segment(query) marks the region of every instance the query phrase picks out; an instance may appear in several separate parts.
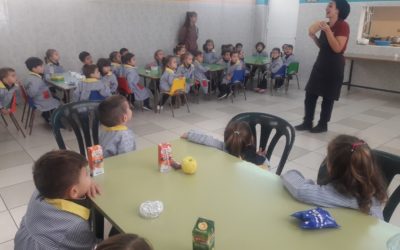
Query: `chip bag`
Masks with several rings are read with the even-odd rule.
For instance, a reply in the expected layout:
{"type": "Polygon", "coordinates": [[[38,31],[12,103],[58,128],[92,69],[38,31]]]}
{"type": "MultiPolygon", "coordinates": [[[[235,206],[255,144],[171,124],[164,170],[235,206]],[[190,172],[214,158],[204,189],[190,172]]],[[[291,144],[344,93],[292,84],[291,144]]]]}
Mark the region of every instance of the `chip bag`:
{"type": "Polygon", "coordinates": [[[304,229],[312,229],[333,228],[338,228],[339,226],[329,212],[321,208],[317,207],[317,208],[304,211],[300,211],[295,213],[290,216],[292,216],[300,220],[301,220],[300,227],[304,229]]]}

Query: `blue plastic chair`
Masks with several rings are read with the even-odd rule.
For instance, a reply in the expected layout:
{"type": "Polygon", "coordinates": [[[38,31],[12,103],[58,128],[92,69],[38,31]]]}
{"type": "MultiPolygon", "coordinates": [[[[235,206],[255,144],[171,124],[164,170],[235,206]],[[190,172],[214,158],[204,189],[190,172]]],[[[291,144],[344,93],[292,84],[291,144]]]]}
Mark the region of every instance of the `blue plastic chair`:
{"type": "Polygon", "coordinates": [[[270,89],[271,96],[272,95],[273,95],[274,89],[275,83],[276,85],[276,80],[279,79],[285,80],[286,78],[286,70],[287,66],[285,65],[283,65],[276,73],[272,73],[271,71],[270,89]]]}
{"type": "Polygon", "coordinates": [[[99,91],[97,90],[92,90],[90,94],[89,99],[91,101],[101,101],[105,100],[105,97],[101,95],[99,91]]]}
{"type": "Polygon", "coordinates": [[[230,85],[231,91],[233,91],[233,95],[231,95],[231,100],[233,104],[233,98],[235,95],[235,91],[239,85],[242,88],[245,99],[246,101],[247,99],[246,95],[245,80],[245,76],[246,70],[244,69],[240,70],[235,70],[233,73],[230,85]]]}

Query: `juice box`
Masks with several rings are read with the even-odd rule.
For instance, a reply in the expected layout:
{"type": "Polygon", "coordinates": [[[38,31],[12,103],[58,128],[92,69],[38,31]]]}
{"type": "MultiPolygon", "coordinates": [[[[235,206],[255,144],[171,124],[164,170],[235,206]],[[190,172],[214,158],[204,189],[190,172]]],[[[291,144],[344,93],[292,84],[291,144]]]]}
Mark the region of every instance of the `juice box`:
{"type": "Polygon", "coordinates": [[[101,145],[95,145],[87,148],[87,153],[90,170],[91,176],[96,176],[104,173],[103,161],[104,159],[103,155],[103,151],[101,145]]]}
{"type": "Polygon", "coordinates": [[[215,248],[215,232],[214,221],[209,220],[204,218],[198,218],[198,219],[194,227],[192,232],[193,240],[192,239],[193,245],[193,250],[214,250],[215,248]]]}
{"type": "Polygon", "coordinates": [[[173,163],[172,154],[172,148],[171,144],[167,143],[160,143],[158,146],[158,157],[159,171],[163,173],[170,171],[173,163]]]}

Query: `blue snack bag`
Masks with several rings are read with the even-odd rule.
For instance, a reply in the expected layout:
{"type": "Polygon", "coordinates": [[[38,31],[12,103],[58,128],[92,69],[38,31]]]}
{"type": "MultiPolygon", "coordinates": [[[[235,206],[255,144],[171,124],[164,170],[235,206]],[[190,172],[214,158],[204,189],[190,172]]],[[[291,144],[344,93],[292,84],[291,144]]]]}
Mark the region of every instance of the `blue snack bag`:
{"type": "Polygon", "coordinates": [[[329,212],[319,207],[317,207],[317,208],[304,211],[300,211],[290,215],[302,221],[300,225],[301,228],[306,229],[312,229],[333,228],[338,228],[339,226],[329,212]]]}

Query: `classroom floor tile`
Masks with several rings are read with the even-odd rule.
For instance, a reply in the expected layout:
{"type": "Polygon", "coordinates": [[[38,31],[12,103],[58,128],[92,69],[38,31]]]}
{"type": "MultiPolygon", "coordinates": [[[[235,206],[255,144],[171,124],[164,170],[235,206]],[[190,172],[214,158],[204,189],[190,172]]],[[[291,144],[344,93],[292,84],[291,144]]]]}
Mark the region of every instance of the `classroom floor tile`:
{"type": "MultiPolygon", "coordinates": [[[[307,178],[316,180],[319,167],[326,154],[326,147],[330,140],[342,133],[358,136],[366,141],[371,147],[400,155],[400,102],[397,95],[365,90],[353,89],[349,92],[343,88],[341,99],[335,103],[332,120],[329,124],[329,132],[320,134],[312,134],[306,131],[302,132],[296,132],[295,142],[284,169],[283,173],[291,169],[297,169],[307,178]]],[[[273,96],[268,93],[263,95],[247,90],[247,101],[240,95],[235,98],[232,104],[230,99],[219,101],[212,95],[209,100],[200,98],[199,104],[190,102],[190,114],[184,105],[176,110],[174,119],[168,106],[164,106],[164,111],[160,114],[135,110],[133,120],[127,124],[134,132],[137,137],[136,142],[138,150],[155,145],[162,141],[170,141],[178,138],[184,133],[191,129],[200,130],[212,136],[222,140],[225,126],[232,117],[241,112],[260,112],[269,113],[283,118],[293,125],[301,124],[304,113],[304,90],[297,90],[297,86],[292,85],[288,93],[280,92],[273,96]]],[[[37,116],[32,134],[25,139],[11,126],[5,128],[0,120],[0,249],[13,249],[13,238],[21,219],[25,212],[27,203],[33,191],[32,172],[32,163],[45,152],[58,148],[49,126],[42,121],[41,117],[37,116]]],[[[68,147],[77,150],[77,143],[73,132],[63,130],[63,135],[68,147]]],[[[276,167],[283,149],[284,142],[279,141],[271,159],[272,166],[276,167]]],[[[393,216],[391,223],[395,224],[400,226],[400,207],[393,216]]],[[[318,120],[321,101],[319,99],[317,107],[315,125],[318,120]]],[[[389,189],[391,190],[400,184],[400,176],[389,189]]]]}

